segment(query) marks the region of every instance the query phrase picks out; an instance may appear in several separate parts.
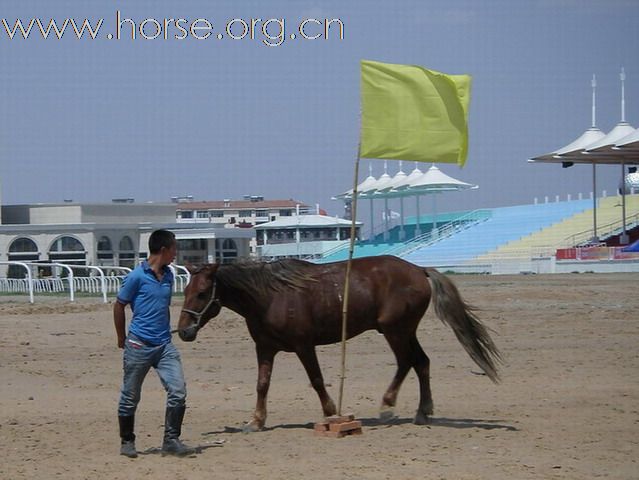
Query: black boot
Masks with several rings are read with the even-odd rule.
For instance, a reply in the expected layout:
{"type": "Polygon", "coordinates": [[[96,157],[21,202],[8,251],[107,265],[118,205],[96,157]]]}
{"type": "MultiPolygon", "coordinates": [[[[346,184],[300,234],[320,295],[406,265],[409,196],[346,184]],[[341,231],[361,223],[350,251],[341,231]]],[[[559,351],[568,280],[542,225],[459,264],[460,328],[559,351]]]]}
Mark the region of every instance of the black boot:
{"type": "Polygon", "coordinates": [[[119,423],[121,442],[120,454],[132,458],[138,457],[135,445],[134,422],[134,416],[119,416],[119,423]]]}
{"type": "Polygon", "coordinates": [[[183,444],[179,438],[181,434],[181,429],[186,407],[182,406],[180,407],[167,407],[165,417],[165,430],[162,448],[162,455],[168,455],[185,456],[194,454],[196,450],[183,444]]]}

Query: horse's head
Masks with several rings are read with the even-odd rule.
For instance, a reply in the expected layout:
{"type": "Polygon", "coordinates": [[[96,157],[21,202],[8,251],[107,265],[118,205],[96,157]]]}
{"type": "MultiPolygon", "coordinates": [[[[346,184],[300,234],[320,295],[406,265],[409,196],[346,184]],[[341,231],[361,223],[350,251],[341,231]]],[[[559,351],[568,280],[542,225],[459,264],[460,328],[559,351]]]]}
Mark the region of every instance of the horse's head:
{"type": "Polygon", "coordinates": [[[218,315],[221,309],[221,305],[216,287],[216,272],[218,268],[218,264],[207,264],[191,273],[190,281],[184,291],[184,305],[182,309],[178,323],[178,331],[180,338],[184,341],[192,341],[196,339],[197,333],[210,319],[218,315]]]}

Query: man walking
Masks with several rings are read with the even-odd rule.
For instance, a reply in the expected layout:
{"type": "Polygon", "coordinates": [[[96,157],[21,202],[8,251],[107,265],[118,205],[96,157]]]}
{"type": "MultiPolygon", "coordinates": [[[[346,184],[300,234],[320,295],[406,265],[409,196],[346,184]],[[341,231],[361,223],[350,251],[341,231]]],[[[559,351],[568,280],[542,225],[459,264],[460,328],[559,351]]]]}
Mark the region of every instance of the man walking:
{"type": "Polygon", "coordinates": [[[164,436],[161,453],[182,456],[193,454],[196,450],[183,444],[179,438],[185,412],[186,386],[179,352],[171,341],[169,309],[174,278],[168,266],[176,257],[177,243],[173,233],[166,230],[155,230],[150,236],[148,244],[150,253],[148,259],[128,274],[124,280],[113,309],[115,329],[119,348],[123,348],[123,381],[118,409],[121,444],[120,454],[132,458],[138,457],[135,445],[134,420],[143,382],[151,366],[155,369],[167,393],[164,436]],[[132,317],[127,336],[125,310],[126,305],[131,305],[132,317]]]}

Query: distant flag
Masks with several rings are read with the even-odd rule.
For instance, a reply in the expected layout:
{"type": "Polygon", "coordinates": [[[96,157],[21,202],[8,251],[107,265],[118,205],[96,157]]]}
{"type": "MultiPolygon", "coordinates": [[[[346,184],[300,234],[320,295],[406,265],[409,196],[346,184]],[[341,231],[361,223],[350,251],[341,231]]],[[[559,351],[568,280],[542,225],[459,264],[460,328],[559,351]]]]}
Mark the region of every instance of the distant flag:
{"type": "Polygon", "coordinates": [[[388,209],[388,210],[380,212],[382,213],[382,220],[384,221],[388,219],[393,220],[397,219],[401,217],[401,214],[398,212],[388,209]]]}
{"type": "Polygon", "coordinates": [[[468,146],[468,130],[467,125],[471,80],[470,75],[450,75],[412,65],[391,64],[361,60],[361,107],[362,111],[360,145],[360,158],[398,159],[434,163],[455,163],[462,167],[466,161],[468,146]]]}

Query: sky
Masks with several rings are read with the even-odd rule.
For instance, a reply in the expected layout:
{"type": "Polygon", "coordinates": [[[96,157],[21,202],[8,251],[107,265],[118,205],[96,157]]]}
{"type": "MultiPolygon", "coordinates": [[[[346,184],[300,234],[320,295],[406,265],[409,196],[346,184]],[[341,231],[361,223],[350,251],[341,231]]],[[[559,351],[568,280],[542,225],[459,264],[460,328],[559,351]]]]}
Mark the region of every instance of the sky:
{"type": "MultiPolygon", "coordinates": [[[[407,0],[387,1],[339,0],[181,1],[145,0],[108,2],[3,0],[0,9],[0,195],[2,204],[75,202],[109,202],[114,198],[134,198],[136,202],[168,202],[172,196],[192,195],[196,200],[240,199],[245,195],[261,195],[268,199],[294,199],[341,216],[344,204],[330,198],[352,187],[359,134],[359,62],[363,59],[417,65],[451,74],[471,74],[473,81],[469,121],[469,152],[466,166],[438,165],[447,174],[480,187],[476,190],[442,195],[437,200],[438,212],[532,203],[535,199],[588,195],[592,187],[590,167],[529,164],[526,159],[553,151],[573,141],[591,126],[591,75],[597,78],[597,126],[607,133],[621,120],[621,67],[625,67],[625,120],[639,128],[639,0],[407,0]],[[52,17],[60,28],[67,18],[81,25],[86,17],[94,27],[103,19],[95,40],[87,33],[78,41],[70,25],[60,40],[52,30],[45,40],[35,22],[27,40],[18,31],[10,38],[18,18],[25,26],[39,18],[45,29],[52,17]],[[341,39],[337,21],[330,24],[328,39],[322,36],[324,19],[338,19],[344,29],[341,39]],[[304,33],[314,40],[301,38],[299,26],[306,19],[304,33]],[[117,37],[117,14],[122,23],[117,37]],[[270,18],[266,34],[261,30],[270,18]],[[134,23],[137,37],[131,38],[134,23]]],[[[613,195],[619,184],[622,169],[616,165],[598,167],[598,189],[613,195]]],[[[361,159],[360,181],[367,177],[370,164],[376,177],[383,173],[383,161],[361,159]]],[[[362,202],[358,217],[366,221],[368,202],[362,202]]],[[[398,161],[388,161],[388,174],[397,173],[398,161]]],[[[403,171],[410,172],[415,164],[404,162],[403,171]]],[[[415,202],[406,202],[408,214],[415,202]]],[[[389,207],[398,211],[397,199],[389,207]]]]}

